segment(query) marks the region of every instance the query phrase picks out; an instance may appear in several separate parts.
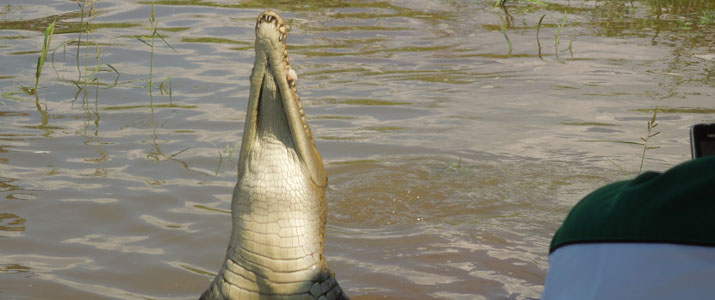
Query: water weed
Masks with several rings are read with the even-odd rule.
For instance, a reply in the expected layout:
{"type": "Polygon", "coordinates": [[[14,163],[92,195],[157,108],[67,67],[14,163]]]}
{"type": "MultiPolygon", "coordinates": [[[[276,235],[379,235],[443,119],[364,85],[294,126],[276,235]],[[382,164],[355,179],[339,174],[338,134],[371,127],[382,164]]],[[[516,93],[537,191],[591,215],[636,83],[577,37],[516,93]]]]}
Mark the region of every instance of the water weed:
{"type": "Polygon", "coordinates": [[[159,88],[161,95],[168,95],[169,97],[170,107],[173,106],[172,86],[171,79],[168,75],[161,83],[159,87],[159,88]]]}
{"type": "MultiPolygon", "coordinates": [[[[536,36],[538,48],[538,52],[539,58],[543,59],[541,51],[541,46],[539,37],[540,29],[543,23],[544,18],[548,16],[553,20],[556,25],[557,29],[555,36],[554,49],[555,47],[555,56],[558,62],[564,63],[564,61],[560,58],[559,53],[559,48],[561,36],[563,30],[566,25],[568,20],[567,18],[568,14],[564,11],[564,16],[560,22],[553,17],[547,14],[541,16],[538,23],[536,36]]],[[[573,43],[573,39],[571,38],[567,49],[573,59],[573,49],[572,51],[573,43]]]]}
{"type": "Polygon", "coordinates": [[[45,31],[43,45],[41,54],[38,58],[36,70],[36,77],[34,89],[31,92],[31,94],[35,94],[37,90],[42,71],[47,55],[49,49],[51,44],[52,38],[54,34],[54,29],[56,22],[56,20],[49,25],[45,31]]]}
{"type": "Polygon", "coordinates": [[[507,55],[511,55],[512,54],[513,46],[507,34],[506,30],[507,28],[506,23],[503,17],[501,16],[500,15],[501,24],[500,28],[503,35],[507,43],[508,47],[509,50],[507,55]]]}
{"type": "Polygon", "coordinates": [[[217,167],[215,171],[215,175],[217,176],[220,170],[222,163],[226,160],[233,162],[233,158],[232,160],[233,155],[236,151],[236,150],[240,149],[240,143],[236,142],[238,143],[230,144],[226,144],[225,149],[222,151],[219,150],[218,153],[219,157],[219,161],[217,167]]]}
{"type": "MultiPolygon", "coordinates": [[[[539,0],[526,0],[523,2],[528,2],[534,4],[542,6],[542,7],[547,5],[543,2],[539,0]]],[[[507,0],[496,0],[494,5],[495,7],[499,6],[503,6],[506,4],[507,0]]],[[[522,2],[522,0],[518,0],[518,5],[521,6],[522,2]]]]}
{"type": "Polygon", "coordinates": [[[660,146],[650,146],[648,145],[650,138],[660,134],[660,131],[654,132],[654,128],[658,126],[656,119],[658,108],[657,105],[653,110],[653,114],[651,119],[647,123],[647,134],[643,137],[639,137],[643,145],[643,149],[641,157],[641,161],[639,171],[639,175],[642,171],[647,150],[660,148],[660,146]]]}
{"type": "Polygon", "coordinates": [[[151,35],[137,36],[136,39],[151,48],[150,56],[149,73],[149,94],[152,95],[153,85],[153,59],[154,55],[155,43],[156,38],[160,38],[166,46],[170,48],[176,53],[178,53],[174,47],[170,45],[163,35],[158,32],[158,22],[156,16],[155,7],[152,2],[151,17],[149,20],[149,25],[144,25],[151,33],[151,35]]]}

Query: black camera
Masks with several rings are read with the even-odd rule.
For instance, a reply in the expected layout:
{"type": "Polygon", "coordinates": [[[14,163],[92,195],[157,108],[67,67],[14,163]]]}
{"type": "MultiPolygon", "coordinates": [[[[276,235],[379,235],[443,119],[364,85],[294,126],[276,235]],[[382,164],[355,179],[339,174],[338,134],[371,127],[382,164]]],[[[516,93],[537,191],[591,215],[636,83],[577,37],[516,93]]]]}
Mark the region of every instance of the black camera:
{"type": "Polygon", "coordinates": [[[715,154],[715,123],[708,124],[697,124],[692,126],[690,131],[691,143],[692,155],[693,159],[694,159],[715,154]]]}

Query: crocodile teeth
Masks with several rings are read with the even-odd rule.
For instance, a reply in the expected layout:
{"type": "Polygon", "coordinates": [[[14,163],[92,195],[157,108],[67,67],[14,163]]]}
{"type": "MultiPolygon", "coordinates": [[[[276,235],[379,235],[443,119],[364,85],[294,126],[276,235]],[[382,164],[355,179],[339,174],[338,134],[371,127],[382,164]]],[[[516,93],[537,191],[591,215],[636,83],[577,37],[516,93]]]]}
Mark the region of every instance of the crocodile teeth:
{"type": "Polygon", "coordinates": [[[298,78],[296,73],[292,68],[288,67],[287,77],[287,81],[293,85],[296,83],[298,78]]]}

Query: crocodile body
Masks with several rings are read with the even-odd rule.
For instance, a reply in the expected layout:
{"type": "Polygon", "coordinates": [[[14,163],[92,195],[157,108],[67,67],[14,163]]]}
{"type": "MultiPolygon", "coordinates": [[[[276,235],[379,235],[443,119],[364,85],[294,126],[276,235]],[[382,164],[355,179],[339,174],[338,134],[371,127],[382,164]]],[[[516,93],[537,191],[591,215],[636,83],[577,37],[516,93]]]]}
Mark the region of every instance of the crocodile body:
{"type": "Polygon", "coordinates": [[[322,159],[315,144],[297,93],[297,77],[290,65],[286,48],[286,23],[276,12],[267,11],[260,14],[256,23],[255,61],[251,76],[249,101],[238,166],[238,180],[232,195],[232,232],[225,259],[220,271],[200,299],[305,299],[334,300],[348,299],[329,270],[324,255],[325,228],[327,216],[326,194],[327,178],[322,159]]]}

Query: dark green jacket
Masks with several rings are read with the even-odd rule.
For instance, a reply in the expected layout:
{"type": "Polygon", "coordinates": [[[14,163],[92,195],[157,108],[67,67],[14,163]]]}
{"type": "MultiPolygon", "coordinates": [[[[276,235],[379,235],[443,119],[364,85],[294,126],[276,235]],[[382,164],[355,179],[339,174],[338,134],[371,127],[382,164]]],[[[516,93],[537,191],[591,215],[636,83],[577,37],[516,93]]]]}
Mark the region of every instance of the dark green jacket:
{"type": "Polygon", "coordinates": [[[550,253],[562,246],[579,243],[616,243],[620,242],[663,243],[715,246],[715,155],[683,163],[663,173],[655,172],[646,172],[631,180],[616,182],[597,189],[576,204],[554,236],[550,246],[550,253]]]}

